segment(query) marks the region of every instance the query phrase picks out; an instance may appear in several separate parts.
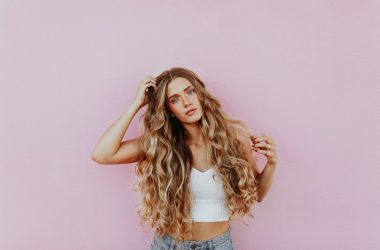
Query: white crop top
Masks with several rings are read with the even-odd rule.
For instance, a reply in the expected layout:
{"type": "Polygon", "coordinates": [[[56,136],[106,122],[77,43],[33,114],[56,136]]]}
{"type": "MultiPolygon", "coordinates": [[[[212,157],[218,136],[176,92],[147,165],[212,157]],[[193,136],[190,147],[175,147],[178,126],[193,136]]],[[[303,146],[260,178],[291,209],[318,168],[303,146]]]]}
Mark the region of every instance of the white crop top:
{"type": "Polygon", "coordinates": [[[193,167],[192,168],[189,181],[190,189],[192,193],[192,197],[193,201],[191,207],[191,215],[194,222],[209,222],[224,221],[229,220],[227,206],[226,208],[225,202],[226,197],[220,177],[216,174],[214,169],[212,168],[202,172],[197,169],[193,167]],[[215,174],[215,181],[213,178],[213,174],[215,174]]]}

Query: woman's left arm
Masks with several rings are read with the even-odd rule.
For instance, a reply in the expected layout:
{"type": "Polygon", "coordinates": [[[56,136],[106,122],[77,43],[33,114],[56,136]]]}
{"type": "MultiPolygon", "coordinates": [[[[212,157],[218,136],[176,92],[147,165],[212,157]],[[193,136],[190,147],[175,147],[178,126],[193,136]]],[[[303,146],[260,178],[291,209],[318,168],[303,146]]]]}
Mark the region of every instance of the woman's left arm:
{"type": "Polygon", "coordinates": [[[272,184],[274,174],[277,162],[276,145],[274,141],[271,137],[266,134],[258,134],[256,135],[252,135],[249,137],[252,143],[252,150],[265,155],[267,159],[267,162],[265,167],[258,177],[259,186],[258,188],[259,190],[258,201],[261,202],[268,192],[272,184]]]}
{"type": "Polygon", "coordinates": [[[249,164],[253,170],[255,178],[258,182],[258,202],[261,202],[268,192],[271,186],[277,162],[276,145],[273,139],[269,136],[265,134],[249,135],[246,130],[240,129],[238,134],[239,136],[239,140],[243,142],[244,146],[244,153],[249,164]],[[267,158],[267,162],[265,167],[260,174],[257,164],[257,160],[254,156],[252,152],[254,150],[259,153],[264,154],[267,158]]]}

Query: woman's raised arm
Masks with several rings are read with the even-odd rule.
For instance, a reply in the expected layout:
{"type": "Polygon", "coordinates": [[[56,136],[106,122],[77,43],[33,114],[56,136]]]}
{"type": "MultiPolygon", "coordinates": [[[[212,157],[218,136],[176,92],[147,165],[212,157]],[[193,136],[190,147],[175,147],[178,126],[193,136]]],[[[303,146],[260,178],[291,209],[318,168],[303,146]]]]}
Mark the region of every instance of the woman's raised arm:
{"type": "Polygon", "coordinates": [[[140,148],[139,140],[141,136],[134,139],[121,142],[122,139],[132,120],[141,107],[147,104],[147,97],[146,90],[150,87],[156,87],[156,83],[155,78],[148,76],[145,79],[139,82],[136,97],[132,104],[126,112],[125,112],[106,130],[97,143],[92,153],[92,159],[97,162],[103,164],[111,164],[130,163],[142,160],[143,154],[140,148]]]}

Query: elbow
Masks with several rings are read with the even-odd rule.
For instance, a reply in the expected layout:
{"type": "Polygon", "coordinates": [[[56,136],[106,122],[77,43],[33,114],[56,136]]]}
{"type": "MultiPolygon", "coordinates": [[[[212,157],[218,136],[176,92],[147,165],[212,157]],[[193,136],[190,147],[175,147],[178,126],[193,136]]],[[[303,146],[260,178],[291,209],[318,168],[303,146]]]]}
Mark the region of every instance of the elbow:
{"type": "Polygon", "coordinates": [[[262,201],[264,197],[264,196],[259,193],[261,192],[258,192],[257,198],[257,202],[260,202],[258,203],[262,202],[262,201]]]}
{"type": "Polygon", "coordinates": [[[94,154],[92,154],[91,159],[96,162],[100,164],[105,164],[105,161],[101,158],[97,156],[94,154]]]}
{"type": "Polygon", "coordinates": [[[98,158],[95,154],[96,153],[92,153],[91,158],[91,160],[95,161],[96,163],[98,158]]]}

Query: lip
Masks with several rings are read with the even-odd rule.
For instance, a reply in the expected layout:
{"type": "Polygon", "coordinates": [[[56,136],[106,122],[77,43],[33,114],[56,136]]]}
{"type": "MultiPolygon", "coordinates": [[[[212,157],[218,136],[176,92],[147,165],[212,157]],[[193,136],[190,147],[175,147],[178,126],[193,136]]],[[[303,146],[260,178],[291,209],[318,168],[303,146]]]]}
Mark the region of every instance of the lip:
{"type": "Polygon", "coordinates": [[[192,109],[187,112],[186,111],[186,115],[190,116],[191,115],[195,113],[196,109],[197,108],[194,108],[192,109]]]}

